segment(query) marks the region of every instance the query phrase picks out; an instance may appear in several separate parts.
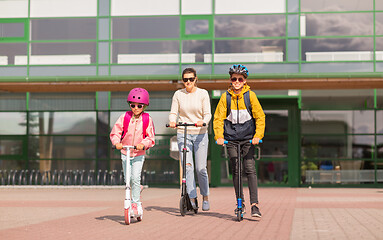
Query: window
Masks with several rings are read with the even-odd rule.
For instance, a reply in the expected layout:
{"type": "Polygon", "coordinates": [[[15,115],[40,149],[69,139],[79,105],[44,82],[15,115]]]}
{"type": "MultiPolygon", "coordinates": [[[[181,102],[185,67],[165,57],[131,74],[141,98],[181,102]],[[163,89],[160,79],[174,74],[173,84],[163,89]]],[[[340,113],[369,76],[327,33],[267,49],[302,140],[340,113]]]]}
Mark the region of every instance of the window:
{"type": "MultiPolygon", "coordinates": [[[[373,35],[373,13],[327,13],[323,14],[306,14],[305,27],[306,36],[344,36],[367,35],[373,35]]],[[[301,21],[301,29],[304,22],[301,21]]]]}
{"type": "MultiPolygon", "coordinates": [[[[112,44],[113,54],[112,59],[113,63],[123,64],[138,63],[179,63],[179,41],[138,41],[136,42],[113,42],[112,44]]],[[[139,75],[143,73],[137,73],[139,75]]]]}
{"type": "Polygon", "coordinates": [[[179,17],[130,17],[112,18],[112,39],[131,39],[154,38],[179,38],[179,17]]]}
{"type": "MultiPolygon", "coordinates": [[[[373,0],[337,0],[327,1],[307,0],[301,0],[301,11],[304,12],[316,12],[339,11],[372,11],[373,9],[373,0]]],[[[376,1],[376,6],[383,6],[379,1],[376,1]]]]}
{"type": "MultiPolygon", "coordinates": [[[[285,39],[247,39],[245,40],[215,40],[215,47],[214,62],[283,62],[285,55],[285,39]]],[[[210,62],[212,57],[206,54],[204,62],[210,62]]]]}
{"type": "Polygon", "coordinates": [[[182,16],[182,37],[187,38],[211,38],[213,35],[213,20],[212,16],[200,15],[191,15],[189,16],[182,16]]]}
{"type": "Polygon", "coordinates": [[[353,38],[332,38],[326,39],[322,38],[318,39],[302,39],[301,43],[302,45],[302,60],[311,61],[368,61],[373,60],[373,38],[368,38],[357,37],[353,38]]]}
{"type": "Polygon", "coordinates": [[[3,41],[26,41],[28,36],[28,28],[27,19],[0,19],[0,42],[3,41]]]}
{"type": "Polygon", "coordinates": [[[215,22],[214,20],[215,28],[215,37],[221,38],[226,37],[284,37],[286,34],[286,15],[224,15],[222,16],[215,16],[215,22]]]}
{"type": "Polygon", "coordinates": [[[67,19],[32,19],[31,21],[32,37],[31,35],[32,40],[57,40],[96,39],[97,37],[97,22],[96,18],[69,18],[67,19]]]}

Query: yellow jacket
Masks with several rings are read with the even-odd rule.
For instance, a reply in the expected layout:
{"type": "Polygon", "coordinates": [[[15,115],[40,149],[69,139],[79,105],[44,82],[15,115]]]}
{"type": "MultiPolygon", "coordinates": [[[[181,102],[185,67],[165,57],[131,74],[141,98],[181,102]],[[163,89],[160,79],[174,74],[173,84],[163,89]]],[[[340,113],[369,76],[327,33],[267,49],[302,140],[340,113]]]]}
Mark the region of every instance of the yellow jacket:
{"type": "Polygon", "coordinates": [[[261,106],[255,93],[251,91],[249,86],[245,84],[242,90],[239,94],[235,94],[231,87],[227,90],[231,95],[231,109],[227,117],[227,111],[226,92],[222,94],[214,115],[213,127],[215,136],[215,140],[222,138],[226,140],[244,140],[251,139],[255,137],[261,139],[264,137],[265,125],[265,115],[261,106]],[[246,107],[243,95],[249,91],[250,96],[250,100],[252,111],[252,115],[251,117],[246,107]],[[255,123],[255,129],[253,128],[255,123]]]}

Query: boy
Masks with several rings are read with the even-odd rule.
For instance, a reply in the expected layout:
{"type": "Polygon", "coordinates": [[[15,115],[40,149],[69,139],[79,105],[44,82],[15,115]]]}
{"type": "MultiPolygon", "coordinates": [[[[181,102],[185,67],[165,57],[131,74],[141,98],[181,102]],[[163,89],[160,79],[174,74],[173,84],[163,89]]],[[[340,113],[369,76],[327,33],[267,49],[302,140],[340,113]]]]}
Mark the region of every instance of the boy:
{"type": "MultiPolygon", "coordinates": [[[[229,141],[227,145],[228,152],[233,171],[233,181],[236,194],[237,195],[240,187],[238,182],[239,178],[237,164],[238,159],[237,148],[239,142],[241,150],[241,155],[243,159],[243,166],[245,174],[247,175],[250,195],[251,213],[253,217],[262,217],[258,205],[258,200],[257,179],[255,167],[254,154],[255,145],[259,143],[259,140],[263,138],[265,127],[265,115],[255,93],[251,91],[249,86],[245,83],[248,76],[248,70],[244,65],[236,64],[229,69],[231,84],[227,92],[223,93],[217,106],[214,116],[213,126],[216,142],[220,145],[224,145],[225,140],[229,141]],[[229,100],[230,108],[227,108],[229,100]],[[248,142],[252,139],[252,143],[248,142]]],[[[243,198],[243,191],[241,191],[240,196],[235,196],[243,198]]]]}

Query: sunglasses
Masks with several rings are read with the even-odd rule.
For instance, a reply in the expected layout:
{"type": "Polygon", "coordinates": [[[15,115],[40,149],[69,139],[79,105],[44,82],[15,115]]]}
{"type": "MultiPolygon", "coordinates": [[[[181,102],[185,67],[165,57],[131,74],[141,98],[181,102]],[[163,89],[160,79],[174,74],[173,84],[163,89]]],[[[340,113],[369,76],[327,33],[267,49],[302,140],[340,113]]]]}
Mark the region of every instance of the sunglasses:
{"type": "Polygon", "coordinates": [[[136,104],[138,105],[132,104],[130,104],[130,106],[133,110],[137,105],[137,108],[141,109],[142,107],[143,109],[143,105],[141,104],[136,104]]]}
{"type": "Polygon", "coordinates": [[[231,78],[232,83],[233,82],[236,82],[238,80],[240,82],[244,82],[244,78],[238,78],[235,77],[231,78]]]}
{"type": "Polygon", "coordinates": [[[189,81],[192,82],[194,82],[195,78],[196,77],[193,77],[189,78],[183,78],[183,82],[185,82],[185,83],[189,81]]]}

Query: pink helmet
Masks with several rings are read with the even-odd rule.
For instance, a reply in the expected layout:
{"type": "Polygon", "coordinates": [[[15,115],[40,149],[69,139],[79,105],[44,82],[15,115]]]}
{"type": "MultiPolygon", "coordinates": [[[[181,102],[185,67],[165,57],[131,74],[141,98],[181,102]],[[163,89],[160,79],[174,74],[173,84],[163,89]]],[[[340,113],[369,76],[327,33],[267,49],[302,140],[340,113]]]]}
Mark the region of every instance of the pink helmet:
{"type": "Polygon", "coordinates": [[[146,89],[140,88],[133,88],[129,93],[127,100],[127,102],[134,102],[143,104],[148,105],[149,105],[149,94],[146,89]]]}

